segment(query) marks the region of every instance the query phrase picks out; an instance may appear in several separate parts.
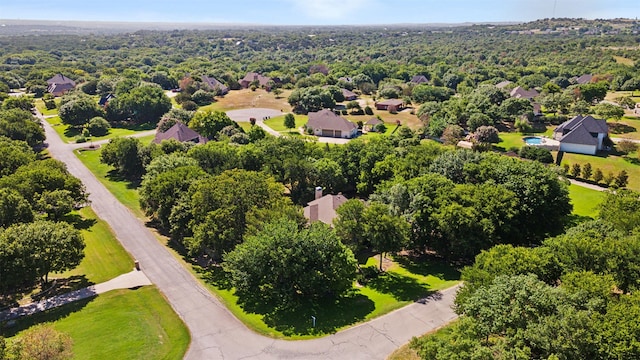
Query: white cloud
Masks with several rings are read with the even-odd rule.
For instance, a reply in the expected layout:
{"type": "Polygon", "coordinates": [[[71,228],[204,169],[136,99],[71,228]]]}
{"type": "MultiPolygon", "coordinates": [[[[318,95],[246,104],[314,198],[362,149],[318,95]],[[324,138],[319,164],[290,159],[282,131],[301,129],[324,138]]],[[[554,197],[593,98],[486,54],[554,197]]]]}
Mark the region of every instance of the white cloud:
{"type": "Polygon", "coordinates": [[[348,18],[351,13],[352,16],[354,12],[360,11],[370,6],[373,1],[369,0],[287,0],[293,5],[308,16],[317,19],[331,20],[348,18]]]}

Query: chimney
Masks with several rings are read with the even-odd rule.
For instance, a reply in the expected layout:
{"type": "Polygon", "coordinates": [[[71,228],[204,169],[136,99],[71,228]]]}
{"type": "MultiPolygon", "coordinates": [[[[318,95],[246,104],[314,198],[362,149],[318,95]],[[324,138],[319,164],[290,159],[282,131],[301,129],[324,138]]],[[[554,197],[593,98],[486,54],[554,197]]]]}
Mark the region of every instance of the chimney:
{"type": "Polygon", "coordinates": [[[310,222],[313,222],[318,221],[319,213],[318,208],[318,204],[315,204],[310,206],[309,219],[310,222]]]}
{"type": "Polygon", "coordinates": [[[319,199],[323,197],[323,192],[322,187],[318,187],[320,186],[316,187],[315,188],[315,200],[319,199]]]}

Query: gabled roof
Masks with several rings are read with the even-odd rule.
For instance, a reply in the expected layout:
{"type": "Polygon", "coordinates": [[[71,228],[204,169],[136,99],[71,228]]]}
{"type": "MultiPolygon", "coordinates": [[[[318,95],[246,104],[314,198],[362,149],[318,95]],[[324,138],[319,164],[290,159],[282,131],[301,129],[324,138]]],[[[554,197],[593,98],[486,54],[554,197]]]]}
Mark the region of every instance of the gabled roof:
{"type": "Polygon", "coordinates": [[[428,79],[423,75],[417,75],[413,76],[410,82],[416,84],[421,84],[428,83],[428,79]]]}
{"type": "Polygon", "coordinates": [[[387,99],[389,100],[382,101],[377,103],[377,104],[385,106],[396,106],[396,107],[404,105],[403,104],[403,100],[399,99],[387,99]]]}
{"type": "Polygon", "coordinates": [[[511,91],[510,96],[513,97],[518,98],[531,99],[536,97],[540,95],[539,92],[534,89],[529,90],[525,90],[525,89],[519,86],[518,86],[511,91]]]}
{"type": "Polygon", "coordinates": [[[317,112],[312,112],[308,114],[309,118],[306,126],[311,128],[316,129],[339,130],[345,132],[350,132],[357,128],[357,125],[345,119],[340,116],[335,114],[332,110],[326,109],[317,112]]]}
{"type": "Polygon", "coordinates": [[[584,127],[588,132],[593,133],[601,133],[608,134],[608,126],[605,120],[596,119],[591,116],[584,117],[579,115],[563,123],[557,127],[554,131],[556,133],[560,132],[566,134],[571,131],[579,127],[584,127]]]}
{"type": "Polygon", "coordinates": [[[560,139],[560,143],[567,143],[587,145],[598,146],[598,139],[592,136],[590,132],[586,128],[582,126],[578,126],[578,127],[571,131],[565,135],[560,139]]]}
{"type": "Polygon", "coordinates": [[[48,86],[47,90],[49,93],[56,94],[61,94],[74,89],[76,85],[69,83],[63,83],[57,84],[59,83],[53,83],[48,86]]]}
{"type": "Polygon", "coordinates": [[[321,221],[324,223],[331,225],[334,218],[337,217],[336,209],[349,199],[340,194],[337,195],[326,195],[316,200],[309,202],[307,207],[303,209],[304,216],[312,222],[315,221],[321,221]]]}
{"type": "Polygon", "coordinates": [[[215,78],[204,75],[201,78],[204,84],[213,90],[214,89],[218,88],[223,93],[225,93],[229,91],[228,87],[216,79],[215,78]]]}
{"type": "Polygon", "coordinates": [[[258,73],[252,72],[250,72],[246,74],[244,78],[239,81],[244,82],[250,83],[257,80],[260,86],[266,87],[268,83],[268,82],[272,80],[271,78],[258,73]]]}
{"type": "Polygon", "coordinates": [[[204,144],[208,141],[206,138],[195,131],[189,128],[185,124],[178,122],[164,133],[160,132],[157,132],[155,137],[153,143],[159,144],[164,140],[174,139],[183,142],[191,142],[199,144],[200,143],[204,144]]]}
{"type": "Polygon", "coordinates": [[[73,87],[75,87],[76,83],[71,79],[68,78],[61,74],[57,74],[50,79],[46,81],[49,85],[56,84],[69,84],[73,87]]]}
{"type": "Polygon", "coordinates": [[[357,98],[357,94],[347,89],[342,88],[341,90],[343,95],[346,99],[351,98],[357,98]]]}
{"type": "Polygon", "coordinates": [[[375,117],[370,119],[364,124],[367,125],[372,125],[374,126],[383,123],[383,121],[375,117]]]}
{"type": "Polygon", "coordinates": [[[586,84],[592,81],[593,75],[591,74],[586,74],[576,78],[575,82],[578,84],[586,84]]]}

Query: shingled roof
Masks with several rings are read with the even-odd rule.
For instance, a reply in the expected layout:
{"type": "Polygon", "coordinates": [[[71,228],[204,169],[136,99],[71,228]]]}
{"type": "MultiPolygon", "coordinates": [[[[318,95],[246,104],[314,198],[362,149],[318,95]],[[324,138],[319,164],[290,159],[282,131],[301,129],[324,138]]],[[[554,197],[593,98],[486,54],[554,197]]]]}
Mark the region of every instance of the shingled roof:
{"type": "Polygon", "coordinates": [[[315,129],[322,129],[339,130],[346,133],[350,132],[357,128],[357,125],[340,116],[336,115],[333,111],[328,109],[325,109],[318,112],[312,112],[308,114],[309,118],[307,123],[307,127],[315,129]]]}
{"type": "Polygon", "coordinates": [[[164,140],[174,139],[183,142],[192,142],[198,144],[202,143],[203,144],[208,141],[206,138],[195,131],[189,128],[184,124],[178,121],[175,125],[170,128],[165,132],[157,132],[155,137],[153,143],[159,144],[164,140]]]}
{"type": "Polygon", "coordinates": [[[71,79],[61,74],[57,74],[50,79],[46,81],[49,85],[58,84],[69,84],[73,87],[75,87],[76,83],[71,79]]]}
{"type": "Polygon", "coordinates": [[[536,97],[540,95],[539,92],[534,89],[529,90],[525,90],[525,89],[519,86],[518,86],[511,91],[510,96],[516,98],[531,99],[536,97]]]}
{"type": "Polygon", "coordinates": [[[213,90],[217,88],[218,89],[219,89],[222,94],[224,94],[228,93],[229,89],[228,87],[213,77],[208,77],[210,76],[203,75],[201,78],[204,84],[213,90]]]}
{"type": "Polygon", "coordinates": [[[337,217],[336,209],[349,199],[340,194],[337,195],[326,195],[316,200],[309,202],[307,207],[303,209],[304,216],[311,222],[318,221],[331,225],[334,218],[337,217]]]}

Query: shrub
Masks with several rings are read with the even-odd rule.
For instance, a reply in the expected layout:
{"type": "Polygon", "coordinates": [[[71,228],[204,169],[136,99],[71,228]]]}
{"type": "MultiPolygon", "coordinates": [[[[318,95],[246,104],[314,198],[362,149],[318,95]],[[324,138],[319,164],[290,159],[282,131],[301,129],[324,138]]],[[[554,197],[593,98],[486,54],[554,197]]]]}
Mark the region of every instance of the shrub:
{"type": "Polygon", "coordinates": [[[368,115],[373,115],[373,111],[371,107],[367,105],[364,109],[365,114],[368,115]]]}
{"type": "Polygon", "coordinates": [[[576,178],[580,176],[581,172],[581,168],[580,164],[576,163],[571,167],[571,173],[570,171],[571,176],[575,177],[576,178]]]}
{"type": "Polygon", "coordinates": [[[101,117],[93,117],[88,123],[86,128],[91,136],[102,136],[107,135],[111,127],[108,121],[101,117]]]}
{"type": "Polygon", "coordinates": [[[634,142],[627,140],[623,140],[616,144],[616,149],[620,152],[624,154],[628,154],[628,153],[636,151],[638,149],[638,145],[634,142]]]}
{"type": "Polygon", "coordinates": [[[526,159],[534,160],[539,162],[548,164],[553,163],[553,158],[549,150],[541,147],[531,146],[525,146],[520,149],[519,154],[520,157],[526,159]]]}
{"type": "Polygon", "coordinates": [[[376,132],[381,133],[385,133],[387,129],[386,125],[383,123],[379,123],[381,124],[377,124],[374,128],[376,132]]]}
{"type": "Polygon", "coordinates": [[[592,167],[590,163],[587,163],[583,165],[581,173],[583,179],[588,180],[591,178],[592,172],[592,167]]]}
{"type": "Polygon", "coordinates": [[[500,140],[498,131],[495,127],[491,126],[480,126],[476,131],[474,135],[476,140],[481,143],[498,143],[500,140]]]}
{"type": "Polygon", "coordinates": [[[194,111],[198,109],[198,105],[194,102],[190,100],[189,100],[182,102],[182,108],[185,110],[190,111],[194,111]]]}
{"type": "Polygon", "coordinates": [[[596,183],[600,183],[603,179],[603,174],[600,168],[596,168],[593,175],[593,181],[596,183]]]}

